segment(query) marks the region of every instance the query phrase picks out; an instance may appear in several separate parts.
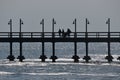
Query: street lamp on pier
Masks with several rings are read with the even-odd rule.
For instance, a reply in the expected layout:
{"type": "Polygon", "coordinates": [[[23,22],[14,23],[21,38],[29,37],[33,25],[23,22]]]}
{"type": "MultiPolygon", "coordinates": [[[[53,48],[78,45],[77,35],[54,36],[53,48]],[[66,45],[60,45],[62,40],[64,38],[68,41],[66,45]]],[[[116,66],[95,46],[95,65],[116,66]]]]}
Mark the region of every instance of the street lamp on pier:
{"type": "Polygon", "coordinates": [[[10,19],[10,22],[9,20],[8,25],[10,25],[10,36],[11,40],[10,45],[10,55],[6,58],[9,59],[10,61],[14,61],[15,58],[13,54],[12,53],[12,19],[10,19]]]}
{"type": "Polygon", "coordinates": [[[87,18],[86,19],[86,29],[85,27],[86,31],[85,33],[86,43],[86,57],[85,55],[83,59],[84,59],[88,64],[89,60],[91,60],[91,58],[92,57],[88,56],[88,24],[90,24],[87,18]]]}
{"type": "Polygon", "coordinates": [[[73,23],[75,26],[75,31],[74,36],[75,40],[74,45],[74,54],[72,58],[73,60],[74,58],[74,62],[79,62],[79,56],[77,56],[77,40],[76,42],[77,35],[76,31],[77,27],[77,21],[75,17],[75,21],[74,19],[73,23]]]}
{"type": "Polygon", "coordinates": [[[21,37],[22,39],[21,29],[21,25],[23,25],[23,22],[20,18],[20,30],[19,34],[20,44],[20,55],[16,58],[19,59],[20,62],[24,61],[22,60],[26,58],[22,55],[22,41],[21,37]]]}
{"type": "Polygon", "coordinates": [[[113,56],[112,58],[110,47],[110,18],[108,18],[108,21],[107,19],[106,23],[108,26],[108,56],[107,56],[104,58],[108,60],[108,62],[112,62],[113,56]]]}
{"type": "Polygon", "coordinates": [[[44,19],[41,19],[43,20],[39,23],[42,25],[42,39],[43,37],[42,46],[42,54],[39,58],[43,61],[41,62],[45,62],[46,57],[47,58],[45,54],[44,53],[44,19]]]}
{"type": "MultiPolygon", "coordinates": [[[[55,42],[52,42],[53,52],[52,56],[49,58],[52,59],[52,62],[56,62],[57,56],[55,56],[55,42]]],[[[52,38],[54,39],[55,36],[54,31],[54,26],[56,23],[56,22],[53,17],[52,22],[52,38]]]]}

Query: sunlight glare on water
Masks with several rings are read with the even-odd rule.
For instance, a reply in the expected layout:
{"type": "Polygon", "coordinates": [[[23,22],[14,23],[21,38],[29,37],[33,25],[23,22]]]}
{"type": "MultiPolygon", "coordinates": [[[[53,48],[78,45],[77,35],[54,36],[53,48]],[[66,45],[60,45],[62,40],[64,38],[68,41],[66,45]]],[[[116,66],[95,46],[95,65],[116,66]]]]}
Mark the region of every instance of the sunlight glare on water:
{"type": "MultiPolygon", "coordinates": [[[[46,43],[45,46],[45,53],[48,58],[48,59],[45,60],[47,61],[43,63],[40,59],[38,59],[41,54],[41,44],[35,43],[30,44],[24,43],[23,46],[23,55],[24,55],[26,59],[25,58],[24,62],[19,62],[19,60],[15,59],[16,60],[11,62],[6,59],[9,53],[9,44],[5,44],[1,43],[0,46],[0,51],[2,56],[0,56],[0,80],[23,80],[120,80],[120,63],[117,59],[117,58],[119,55],[118,53],[120,52],[118,47],[120,47],[120,45],[118,44],[112,43],[111,50],[112,48],[112,54],[114,58],[112,63],[108,63],[107,60],[104,59],[107,54],[107,47],[105,43],[91,43],[89,46],[89,55],[90,55],[92,59],[89,63],[84,63],[86,62],[82,59],[85,54],[85,44],[83,43],[78,43],[78,47],[77,50],[78,54],[80,57],[80,62],[78,63],[74,63],[72,58],[71,60],[72,55],[73,57],[74,52],[74,48],[73,43],[60,43],[56,44],[56,54],[58,57],[58,58],[55,63],[52,63],[52,60],[50,59],[49,58],[52,54],[52,50],[51,43],[46,43]]],[[[19,54],[19,45],[17,44],[13,44],[13,54],[17,57],[19,54]]]]}

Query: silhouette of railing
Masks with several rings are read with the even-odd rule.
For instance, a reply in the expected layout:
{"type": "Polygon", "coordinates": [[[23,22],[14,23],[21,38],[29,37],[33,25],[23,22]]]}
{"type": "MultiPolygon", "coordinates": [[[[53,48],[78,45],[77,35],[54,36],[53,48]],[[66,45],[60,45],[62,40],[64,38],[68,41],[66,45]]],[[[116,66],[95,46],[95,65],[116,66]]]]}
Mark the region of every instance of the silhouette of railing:
{"type": "MultiPolygon", "coordinates": [[[[21,35],[22,37],[20,38],[42,38],[43,37],[42,32],[22,32],[21,35]]],[[[89,38],[107,38],[108,36],[108,32],[87,32],[88,35],[86,36],[89,38]]],[[[58,32],[54,32],[54,38],[73,38],[75,37],[74,33],[75,34],[75,32],[71,32],[69,36],[67,35],[64,37],[62,35],[60,36],[58,32]]],[[[0,38],[10,38],[10,32],[0,32],[0,38]]],[[[120,32],[110,32],[110,38],[120,38],[120,32]]],[[[77,32],[76,34],[77,34],[76,38],[85,38],[85,34],[87,33],[83,32],[77,32]]],[[[52,38],[52,32],[44,32],[44,38],[52,38]]],[[[18,32],[12,32],[12,37],[15,38],[13,37],[18,38],[20,37],[20,33],[18,32]]]]}

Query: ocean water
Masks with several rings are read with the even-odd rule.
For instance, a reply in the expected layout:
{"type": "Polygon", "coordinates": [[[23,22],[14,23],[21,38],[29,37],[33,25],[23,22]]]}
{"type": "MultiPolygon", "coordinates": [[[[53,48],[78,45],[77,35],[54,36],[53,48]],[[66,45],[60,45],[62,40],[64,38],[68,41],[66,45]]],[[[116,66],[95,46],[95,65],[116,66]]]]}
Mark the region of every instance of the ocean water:
{"type": "MultiPolygon", "coordinates": [[[[120,56],[120,43],[111,43],[111,54],[112,54],[114,58],[112,63],[107,63],[107,60],[104,59],[107,54],[107,44],[105,43],[89,43],[89,55],[90,55],[92,59],[90,62],[91,63],[84,63],[86,62],[82,59],[85,54],[85,43],[78,43],[77,46],[77,52],[80,57],[80,62],[75,64],[71,58],[73,56],[74,52],[74,43],[56,43],[56,50],[55,48],[56,55],[58,58],[56,62],[54,63],[52,63],[50,59],[49,59],[52,54],[52,44],[50,43],[45,43],[45,53],[48,58],[44,63],[39,59],[38,59],[41,54],[41,43],[23,43],[23,55],[24,55],[26,59],[22,62],[20,62],[16,59],[14,59],[16,60],[11,62],[5,58],[9,55],[9,43],[0,43],[0,80],[120,80],[120,61],[117,60],[117,57],[120,56]]],[[[13,43],[13,53],[16,58],[19,54],[19,43],[13,43]]]]}

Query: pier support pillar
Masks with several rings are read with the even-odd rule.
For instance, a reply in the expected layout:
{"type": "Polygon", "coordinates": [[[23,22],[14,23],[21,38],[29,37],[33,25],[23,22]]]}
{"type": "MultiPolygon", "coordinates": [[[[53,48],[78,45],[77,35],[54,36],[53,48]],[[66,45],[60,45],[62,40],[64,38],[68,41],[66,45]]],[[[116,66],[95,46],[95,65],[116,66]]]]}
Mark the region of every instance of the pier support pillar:
{"type": "Polygon", "coordinates": [[[88,42],[86,42],[86,57],[85,55],[83,59],[87,62],[86,63],[90,62],[88,61],[92,59],[90,58],[92,57],[88,56],[88,42]]]}
{"type": "Polygon", "coordinates": [[[107,59],[109,63],[112,62],[113,56],[111,54],[110,46],[110,42],[108,42],[108,56],[105,57],[105,59],[107,59]]]}
{"type": "Polygon", "coordinates": [[[12,42],[10,42],[10,55],[6,58],[10,60],[8,61],[14,61],[15,58],[13,54],[12,53],[12,42]]]}
{"type": "Polygon", "coordinates": [[[56,62],[56,59],[58,59],[56,55],[55,57],[55,42],[52,43],[53,51],[53,55],[49,58],[52,59],[52,62],[56,62]]]}
{"type": "Polygon", "coordinates": [[[38,58],[41,59],[42,62],[45,62],[45,59],[47,59],[46,55],[44,53],[44,42],[42,42],[42,55],[38,58]]]}
{"type": "Polygon", "coordinates": [[[73,60],[74,58],[74,62],[79,62],[79,56],[77,56],[77,42],[74,42],[74,54],[72,58],[73,60]]]}
{"type": "Polygon", "coordinates": [[[20,63],[21,61],[22,63],[25,58],[22,54],[22,42],[20,42],[20,55],[16,58],[19,59],[20,63]]]}

